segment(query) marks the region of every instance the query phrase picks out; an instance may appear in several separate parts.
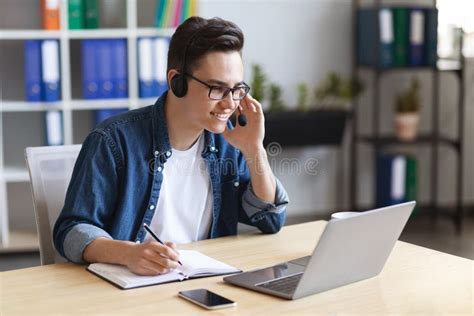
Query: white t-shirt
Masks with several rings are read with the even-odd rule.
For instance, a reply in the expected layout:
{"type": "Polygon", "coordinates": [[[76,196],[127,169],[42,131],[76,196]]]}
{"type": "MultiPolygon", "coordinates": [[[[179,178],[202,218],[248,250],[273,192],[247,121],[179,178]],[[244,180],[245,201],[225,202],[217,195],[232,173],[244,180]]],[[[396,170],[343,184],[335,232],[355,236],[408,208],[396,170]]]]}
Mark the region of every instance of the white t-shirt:
{"type": "MultiPolygon", "coordinates": [[[[177,243],[187,243],[208,238],[212,220],[212,212],[213,202],[212,189],[208,170],[207,163],[201,156],[204,146],[204,134],[201,135],[194,145],[186,151],[181,151],[173,149],[172,155],[164,165],[163,174],[163,179],[157,204],[153,218],[150,226],[156,233],[163,242],[171,241],[177,243]]],[[[148,241],[152,238],[147,234],[144,241],[148,241]]]]}

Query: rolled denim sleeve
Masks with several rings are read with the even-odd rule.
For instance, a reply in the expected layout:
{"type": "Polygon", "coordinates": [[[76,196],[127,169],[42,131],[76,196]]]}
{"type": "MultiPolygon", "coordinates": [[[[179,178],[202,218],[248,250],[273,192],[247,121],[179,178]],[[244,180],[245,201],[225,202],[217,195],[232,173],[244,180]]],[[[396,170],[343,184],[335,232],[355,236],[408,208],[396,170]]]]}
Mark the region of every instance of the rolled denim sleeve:
{"type": "Polygon", "coordinates": [[[242,204],[243,208],[246,212],[249,218],[251,218],[257,213],[263,210],[274,213],[279,214],[286,211],[286,207],[289,202],[288,195],[280,181],[275,176],[276,184],[275,202],[271,203],[267,201],[262,200],[256,196],[253,190],[251,183],[249,182],[247,189],[244,193],[242,197],[242,204]]]}
{"type": "Polygon", "coordinates": [[[110,139],[106,133],[100,130],[95,130],[86,138],[75,164],[67,192],[64,206],[54,226],[53,237],[55,247],[62,256],[75,263],[84,263],[82,257],[84,249],[93,241],[100,237],[112,238],[107,231],[108,225],[112,222],[119,189],[121,161],[121,157],[114,142],[110,139]]]}
{"type": "Polygon", "coordinates": [[[246,188],[245,185],[241,194],[241,213],[239,217],[239,221],[245,224],[251,225],[256,227],[264,233],[275,233],[279,231],[284,224],[286,219],[286,208],[289,202],[289,198],[287,193],[279,179],[275,177],[276,185],[276,189],[274,202],[265,201],[257,197],[252,188],[249,171],[244,157],[240,154],[239,161],[239,176],[242,183],[247,183],[246,188]]]}
{"type": "Polygon", "coordinates": [[[64,240],[63,246],[64,250],[64,254],[66,258],[73,262],[78,263],[85,263],[82,256],[84,250],[91,242],[100,237],[104,237],[106,238],[113,239],[106,231],[96,226],[89,224],[77,224],[68,232],[64,240]]]}

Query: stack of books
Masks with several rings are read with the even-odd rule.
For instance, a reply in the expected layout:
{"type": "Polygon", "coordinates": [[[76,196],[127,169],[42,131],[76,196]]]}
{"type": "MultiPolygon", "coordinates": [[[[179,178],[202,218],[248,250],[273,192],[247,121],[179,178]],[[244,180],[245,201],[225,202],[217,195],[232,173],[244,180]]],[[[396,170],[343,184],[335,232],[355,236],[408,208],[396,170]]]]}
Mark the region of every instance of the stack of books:
{"type": "Polygon", "coordinates": [[[99,28],[99,7],[98,0],[69,0],[68,3],[69,25],[69,29],[95,29],[99,28]]]}
{"type": "Polygon", "coordinates": [[[155,25],[156,27],[163,28],[172,27],[172,28],[176,27],[189,17],[196,15],[197,11],[197,0],[157,0],[156,4],[155,25]]]}
{"type": "Polygon", "coordinates": [[[60,0],[41,0],[41,4],[42,20],[43,29],[48,30],[60,30],[60,0]]]}

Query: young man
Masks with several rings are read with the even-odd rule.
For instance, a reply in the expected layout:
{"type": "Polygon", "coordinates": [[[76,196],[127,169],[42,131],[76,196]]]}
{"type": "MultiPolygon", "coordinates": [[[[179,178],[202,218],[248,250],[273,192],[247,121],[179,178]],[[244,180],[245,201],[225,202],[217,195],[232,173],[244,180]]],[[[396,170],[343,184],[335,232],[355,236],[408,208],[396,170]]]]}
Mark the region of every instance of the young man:
{"type": "Polygon", "coordinates": [[[238,221],[257,227],[264,233],[276,233],[284,223],[288,197],[280,182],[275,178],[270,168],[263,145],[264,131],[264,117],[260,103],[248,94],[249,88],[243,81],[243,65],[241,55],[244,40],[242,32],[235,24],[224,20],[192,17],[179,26],[169,44],[167,77],[170,89],[159,98],[155,105],[132,111],[110,119],[99,125],[86,139],[77,160],[67,193],[64,207],[54,227],[54,243],[60,254],[75,263],[101,262],[125,265],[134,273],[148,275],[164,273],[176,267],[179,256],[174,244],[236,234],[238,221]],[[228,118],[236,111],[246,118],[246,124],[232,126],[228,118]],[[153,229],[160,239],[167,242],[163,245],[150,238],[143,227],[146,222],[153,229]]]}

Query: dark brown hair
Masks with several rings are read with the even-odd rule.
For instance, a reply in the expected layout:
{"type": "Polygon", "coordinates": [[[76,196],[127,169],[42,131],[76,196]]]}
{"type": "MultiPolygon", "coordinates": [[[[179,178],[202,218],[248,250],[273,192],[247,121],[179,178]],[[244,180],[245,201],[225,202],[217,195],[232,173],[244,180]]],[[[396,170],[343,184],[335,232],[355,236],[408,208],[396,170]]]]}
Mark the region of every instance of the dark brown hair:
{"type": "Polygon", "coordinates": [[[242,31],[235,23],[218,18],[207,19],[195,16],[189,18],[179,26],[171,38],[169,47],[167,72],[171,69],[176,69],[181,72],[186,57],[186,67],[185,72],[192,72],[198,65],[199,59],[209,52],[221,51],[223,52],[236,51],[241,53],[244,43],[244,36],[242,31]]]}

